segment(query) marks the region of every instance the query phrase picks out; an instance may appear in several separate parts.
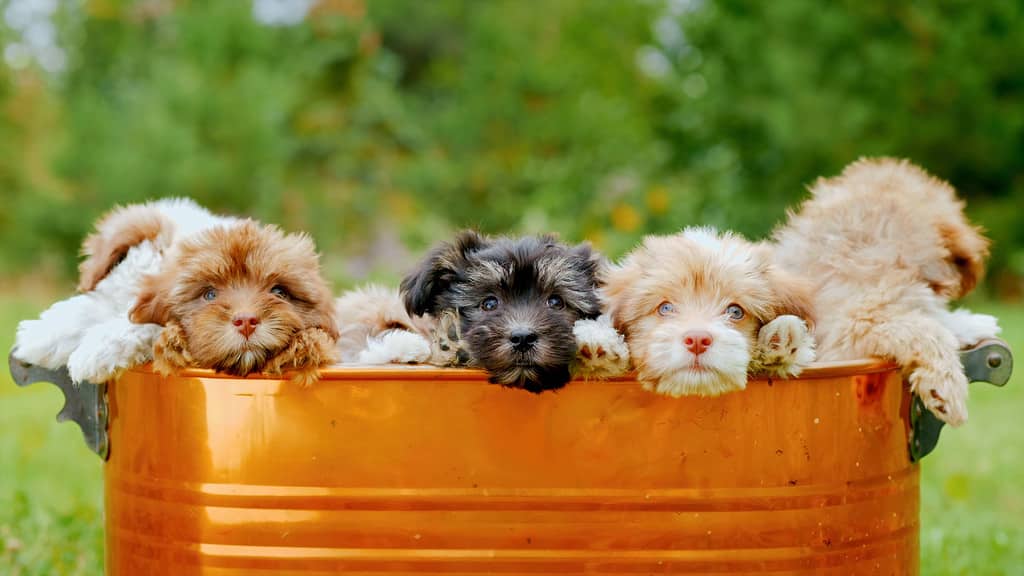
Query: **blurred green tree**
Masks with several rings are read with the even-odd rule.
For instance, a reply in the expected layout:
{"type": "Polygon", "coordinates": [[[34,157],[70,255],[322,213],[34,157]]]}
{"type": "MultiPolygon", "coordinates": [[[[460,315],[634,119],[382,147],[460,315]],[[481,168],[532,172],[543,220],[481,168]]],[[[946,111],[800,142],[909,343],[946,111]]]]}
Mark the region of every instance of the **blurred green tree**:
{"type": "Polygon", "coordinates": [[[670,232],[696,222],[734,228],[756,238],[768,233],[814,178],[835,173],[860,155],[907,156],[955,185],[997,242],[994,263],[1002,287],[1019,286],[1024,273],[1024,105],[1024,8],[1013,0],[969,4],[948,0],[927,5],[794,0],[757,4],[727,0],[560,0],[541,4],[517,1],[320,0],[298,23],[261,23],[250,2],[192,2],[164,0],[89,0],[61,11],[61,38],[68,55],[68,69],[41,85],[38,99],[22,87],[32,72],[2,70],[0,96],[7,105],[0,126],[2,200],[7,201],[0,250],[5,256],[56,253],[72,271],[76,247],[94,218],[113,204],[168,195],[189,195],[216,210],[237,212],[311,232],[329,255],[333,276],[398,275],[413,253],[459,226],[477,226],[491,232],[557,231],[569,239],[589,239],[616,256],[647,232],[670,232]],[[25,156],[49,153],[49,174],[29,174],[25,156]],[[25,121],[24,107],[53,110],[59,121],[25,121]],[[28,150],[22,142],[49,142],[28,150]]]}

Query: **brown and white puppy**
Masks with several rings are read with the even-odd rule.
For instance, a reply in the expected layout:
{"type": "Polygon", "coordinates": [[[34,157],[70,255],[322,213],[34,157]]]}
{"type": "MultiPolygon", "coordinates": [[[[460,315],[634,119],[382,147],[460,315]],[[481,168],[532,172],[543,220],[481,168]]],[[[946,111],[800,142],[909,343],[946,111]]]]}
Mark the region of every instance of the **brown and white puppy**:
{"type": "Polygon", "coordinates": [[[130,313],[131,322],[160,324],[164,327],[153,348],[154,368],[162,374],[172,374],[186,367],[209,368],[239,376],[261,371],[275,374],[294,369],[294,381],[305,386],[319,378],[319,367],[334,361],[337,332],[331,294],[320,273],[319,260],[312,241],[304,234],[285,234],[277,227],[246,221],[233,225],[211,228],[185,240],[166,256],[159,273],[145,277],[140,295],[130,313]]]}
{"type": "Polygon", "coordinates": [[[937,417],[955,426],[967,421],[967,383],[957,351],[999,333],[995,318],[963,310],[949,311],[948,303],[967,294],[981,280],[989,242],[965,217],[962,203],[949,185],[908,162],[885,158],[861,160],[847,167],[838,177],[818,180],[811,188],[811,196],[775,234],[777,258],[783,268],[811,279],[816,306],[822,313],[816,326],[820,359],[841,360],[875,355],[891,359],[901,365],[912,388],[937,417]]]}
{"type": "Polygon", "coordinates": [[[782,376],[798,374],[802,366],[814,360],[813,339],[808,330],[813,321],[806,287],[800,279],[781,270],[772,263],[771,250],[730,233],[720,233],[710,228],[689,228],[673,236],[650,236],[605,276],[604,298],[614,326],[624,334],[639,378],[644,387],[668,395],[716,395],[745,388],[748,371],[782,376]]]}
{"type": "Polygon", "coordinates": [[[397,290],[377,285],[368,285],[345,293],[335,301],[336,321],[341,328],[337,344],[341,363],[375,364],[428,362],[431,358],[431,348],[428,338],[436,325],[432,318],[409,315],[397,290]]]}

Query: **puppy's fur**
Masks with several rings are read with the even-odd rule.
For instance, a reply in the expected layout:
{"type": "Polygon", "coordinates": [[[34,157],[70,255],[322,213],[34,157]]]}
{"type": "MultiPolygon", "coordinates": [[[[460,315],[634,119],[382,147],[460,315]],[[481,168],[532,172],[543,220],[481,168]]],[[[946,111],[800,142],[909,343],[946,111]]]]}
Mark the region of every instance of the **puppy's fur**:
{"type": "Polygon", "coordinates": [[[408,363],[427,362],[431,357],[431,347],[425,337],[429,335],[434,324],[431,318],[409,315],[397,291],[374,284],[347,292],[335,301],[336,321],[340,328],[340,333],[337,343],[341,362],[365,364],[408,363]]]}
{"type": "Polygon", "coordinates": [[[313,244],[307,235],[282,233],[277,227],[246,221],[234,225],[211,228],[180,243],[164,262],[159,273],[145,278],[139,298],[129,314],[135,323],[155,323],[165,326],[154,346],[154,368],[162,374],[172,374],[185,367],[211,368],[238,376],[261,371],[279,375],[283,370],[295,370],[295,381],[305,386],[318,379],[318,368],[335,360],[335,340],[338,335],[330,291],[320,274],[319,261],[313,244]]]}
{"type": "Polygon", "coordinates": [[[472,231],[463,231],[451,242],[442,243],[425,258],[417,270],[402,281],[401,292],[407,309],[412,315],[451,319],[454,336],[460,340],[468,357],[468,364],[486,369],[492,382],[535,392],[563,387],[570,378],[570,368],[577,355],[572,331],[577,320],[597,318],[600,312],[597,272],[603,261],[587,244],[568,246],[549,236],[514,238],[489,238],[472,231]]]}
{"type": "Polygon", "coordinates": [[[102,383],[117,376],[122,370],[150,361],[153,342],[161,330],[156,324],[140,325],[129,322],[128,313],[138,294],[141,277],[158,271],[165,252],[184,239],[204,229],[233,222],[233,218],[215,216],[188,199],[165,199],[148,203],[115,208],[97,221],[94,232],[84,240],[82,252],[86,257],[80,266],[79,294],[54,304],[36,319],[23,321],[18,325],[14,355],[23,361],[51,369],[66,366],[73,381],[102,383]]]}
{"type": "Polygon", "coordinates": [[[773,264],[770,250],[729,233],[719,233],[709,228],[689,228],[673,236],[651,236],[607,273],[603,292],[613,324],[625,336],[639,379],[646,388],[669,395],[716,395],[745,388],[748,370],[778,375],[793,375],[814,358],[813,339],[808,332],[813,320],[807,288],[797,277],[783,272],[773,264]],[[708,340],[707,349],[697,355],[683,343],[697,333],[708,340]],[[733,304],[742,309],[742,318],[730,318],[728,311],[733,304]]]}
{"type": "Polygon", "coordinates": [[[811,188],[811,196],[775,234],[779,264],[814,281],[815,306],[820,311],[817,332],[819,354],[823,360],[838,360],[869,356],[892,358],[902,366],[912,387],[932,412],[953,426],[967,421],[967,381],[958,357],[958,349],[999,333],[996,319],[964,310],[948,311],[948,302],[966,295],[982,277],[989,242],[967,221],[953,188],[908,162],[891,159],[865,159],[848,166],[839,177],[818,180],[811,188]]]}

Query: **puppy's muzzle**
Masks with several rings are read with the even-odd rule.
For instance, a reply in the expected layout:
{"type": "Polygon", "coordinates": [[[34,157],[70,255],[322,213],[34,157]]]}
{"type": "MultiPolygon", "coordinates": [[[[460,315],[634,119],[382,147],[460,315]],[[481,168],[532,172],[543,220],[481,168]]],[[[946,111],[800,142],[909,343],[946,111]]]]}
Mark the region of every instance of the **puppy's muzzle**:
{"type": "Polygon", "coordinates": [[[260,323],[260,320],[257,316],[249,314],[238,314],[233,317],[232,323],[243,336],[248,339],[253,334],[260,323]]]}
{"type": "Polygon", "coordinates": [[[512,331],[509,337],[509,341],[512,345],[513,349],[518,352],[528,352],[534,347],[538,339],[538,335],[534,330],[519,328],[512,331]]]}
{"type": "Polygon", "coordinates": [[[696,356],[703,354],[713,343],[713,337],[709,332],[701,330],[692,330],[683,334],[683,344],[687,350],[696,356]]]}

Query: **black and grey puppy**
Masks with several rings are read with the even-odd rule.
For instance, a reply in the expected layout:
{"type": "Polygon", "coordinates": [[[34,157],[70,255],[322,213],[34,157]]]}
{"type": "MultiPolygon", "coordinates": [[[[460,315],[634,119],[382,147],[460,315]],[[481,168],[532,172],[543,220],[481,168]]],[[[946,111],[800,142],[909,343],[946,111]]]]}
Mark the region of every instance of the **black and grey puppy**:
{"type": "Polygon", "coordinates": [[[562,387],[571,379],[570,368],[577,352],[573,328],[576,320],[597,318],[600,313],[597,276],[603,259],[586,244],[569,246],[548,235],[522,238],[487,237],[473,231],[462,231],[453,241],[442,243],[431,251],[416,271],[401,281],[401,291],[405,306],[411,314],[437,317],[454,312],[459,324],[463,348],[468,354],[468,364],[486,369],[492,382],[535,392],[562,387]]]}

